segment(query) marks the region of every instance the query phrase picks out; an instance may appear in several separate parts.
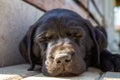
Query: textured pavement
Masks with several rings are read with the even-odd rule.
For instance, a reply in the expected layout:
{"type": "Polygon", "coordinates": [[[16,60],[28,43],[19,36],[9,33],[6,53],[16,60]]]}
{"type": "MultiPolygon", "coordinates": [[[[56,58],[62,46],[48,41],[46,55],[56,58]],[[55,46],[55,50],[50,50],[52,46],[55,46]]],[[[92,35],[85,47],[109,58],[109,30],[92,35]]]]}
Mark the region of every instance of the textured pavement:
{"type": "Polygon", "coordinates": [[[101,72],[102,73],[99,69],[93,68],[88,68],[88,71],[87,71],[82,74],[78,76],[72,77],[49,77],[45,76],[41,73],[40,72],[40,68],[38,65],[35,71],[27,71],[27,68],[29,68],[29,65],[27,64],[21,64],[19,65],[15,65],[7,67],[0,68],[0,80],[120,80],[120,73],[118,73],[108,72],[104,74],[101,76],[101,72]]]}

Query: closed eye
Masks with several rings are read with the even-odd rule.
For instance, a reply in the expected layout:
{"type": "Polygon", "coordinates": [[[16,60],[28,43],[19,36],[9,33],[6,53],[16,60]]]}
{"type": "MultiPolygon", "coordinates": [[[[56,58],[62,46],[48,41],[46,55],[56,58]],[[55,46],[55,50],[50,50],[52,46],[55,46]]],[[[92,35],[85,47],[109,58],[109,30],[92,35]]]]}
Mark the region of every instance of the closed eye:
{"type": "Polygon", "coordinates": [[[77,32],[69,32],[67,33],[66,33],[68,37],[75,38],[81,38],[82,36],[83,35],[77,32]]]}
{"type": "Polygon", "coordinates": [[[39,38],[38,41],[39,42],[47,42],[52,39],[52,36],[46,37],[47,36],[43,36],[39,38]]]}
{"type": "Polygon", "coordinates": [[[42,43],[50,41],[53,37],[53,35],[49,35],[51,34],[47,35],[47,32],[43,34],[39,34],[39,35],[35,37],[35,41],[38,43],[42,43]]]}
{"type": "Polygon", "coordinates": [[[40,37],[38,41],[40,42],[44,42],[49,40],[48,39],[47,37],[42,37],[41,38],[40,37]]]}

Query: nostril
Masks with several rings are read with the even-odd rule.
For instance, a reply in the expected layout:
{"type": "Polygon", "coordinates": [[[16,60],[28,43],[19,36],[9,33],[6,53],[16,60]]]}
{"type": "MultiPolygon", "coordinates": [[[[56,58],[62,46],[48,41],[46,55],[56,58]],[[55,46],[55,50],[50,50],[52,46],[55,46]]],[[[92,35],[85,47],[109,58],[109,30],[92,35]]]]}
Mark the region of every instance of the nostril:
{"type": "Polygon", "coordinates": [[[57,64],[60,64],[62,62],[59,60],[58,59],[57,64]]]}
{"type": "Polygon", "coordinates": [[[71,61],[72,60],[67,60],[66,58],[65,62],[67,63],[71,61]]]}
{"type": "Polygon", "coordinates": [[[71,62],[71,55],[66,53],[62,54],[64,53],[59,54],[55,55],[55,59],[54,60],[56,64],[66,64],[70,62],[71,62]]]}

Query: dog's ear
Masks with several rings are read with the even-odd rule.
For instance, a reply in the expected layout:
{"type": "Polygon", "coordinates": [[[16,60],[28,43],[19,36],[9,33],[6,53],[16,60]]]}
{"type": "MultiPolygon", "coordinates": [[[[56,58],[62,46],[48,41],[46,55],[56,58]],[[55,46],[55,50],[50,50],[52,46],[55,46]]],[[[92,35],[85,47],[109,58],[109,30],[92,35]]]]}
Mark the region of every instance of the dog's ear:
{"type": "Polygon", "coordinates": [[[105,48],[106,50],[107,44],[107,33],[104,32],[106,31],[102,29],[102,30],[99,28],[95,28],[95,32],[94,30],[96,37],[96,39],[98,43],[100,50],[101,53],[105,48]]]}
{"type": "Polygon", "coordinates": [[[96,28],[100,31],[101,31],[107,40],[108,37],[107,32],[104,26],[98,26],[94,27],[96,28]]]}
{"type": "Polygon", "coordinates": [[[28,48],[27,46],[28,57],[30,65],[30,68],[27,70],[33,70],[35,66],[35,57],[33,53],[33,40],[35,32],[38,27],[39,23],[37,22],[31,26],[28,31],[26,35],[27,35],[27,44],[28,48]]]}
{"type": "Polygon", "coordinates": [[[107,39],[106,41],[104,34],[100,31],[94,27],[92,25],[89,21],[85,20],[86,25],[90,33],[90,35],[93,41],[94,45],[94,46],[91,51],[92,51],[92,61],[94,61],[93,65],[94,63],[94,66],[99,66],[100,62],[100,55],[101,49],[102,51],[105,47],[106,49],[107,44],[106,43],[107,39]]]}

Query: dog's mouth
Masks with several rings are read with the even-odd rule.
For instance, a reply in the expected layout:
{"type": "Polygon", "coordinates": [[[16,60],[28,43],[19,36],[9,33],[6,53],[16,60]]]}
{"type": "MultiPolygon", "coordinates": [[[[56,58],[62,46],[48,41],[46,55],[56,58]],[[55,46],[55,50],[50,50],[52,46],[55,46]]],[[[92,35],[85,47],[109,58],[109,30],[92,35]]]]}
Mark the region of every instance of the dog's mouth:
{"type": "Polygon", "coordinates": [[[56,76],[65,77],[69,77],[76,76],[79,75],[71,72],[68,72],[67,69],[66,71],[64,66],[63,69],[62,73],[61,73],[56,76]]]}
{"type": "Polygon", "coordinates": [[[79,74],[71,73],[64,72],[56,76],[57,78],[57,76],[62,77],[70,77],[77,76],[79,74]]]}
{"type": "Polygon", "coordinates": [[[57,64],[56,65],[54,64],[49,64],[49,62],[46,66],[46,70],[44,71],[43,69],[43,74],[49,76],[63,77],[67,77],[76,76],[80,74],[84,71],[86,70],[85,66],[79,66],[82,64],[74,63],[75,62],[77,61],[75,59],[73,63],[72,60],[71,63],[65,65],[63,64],[59,64],[61,65],[57,64]]]}
{"type": "MultiPolygon", "coordinates": [[[[65,67],[60,68],[62,69],[56,69],[56,71],[54,72],[50,72],[49,74],[50,76],[63,77],[68,77],[77,76],[78,74],[79,73],[70,72],[66,70],[65,71],[65,67]]],[[[49,71],[48,70],[48,72],[49,72],[49,71]]]]}

